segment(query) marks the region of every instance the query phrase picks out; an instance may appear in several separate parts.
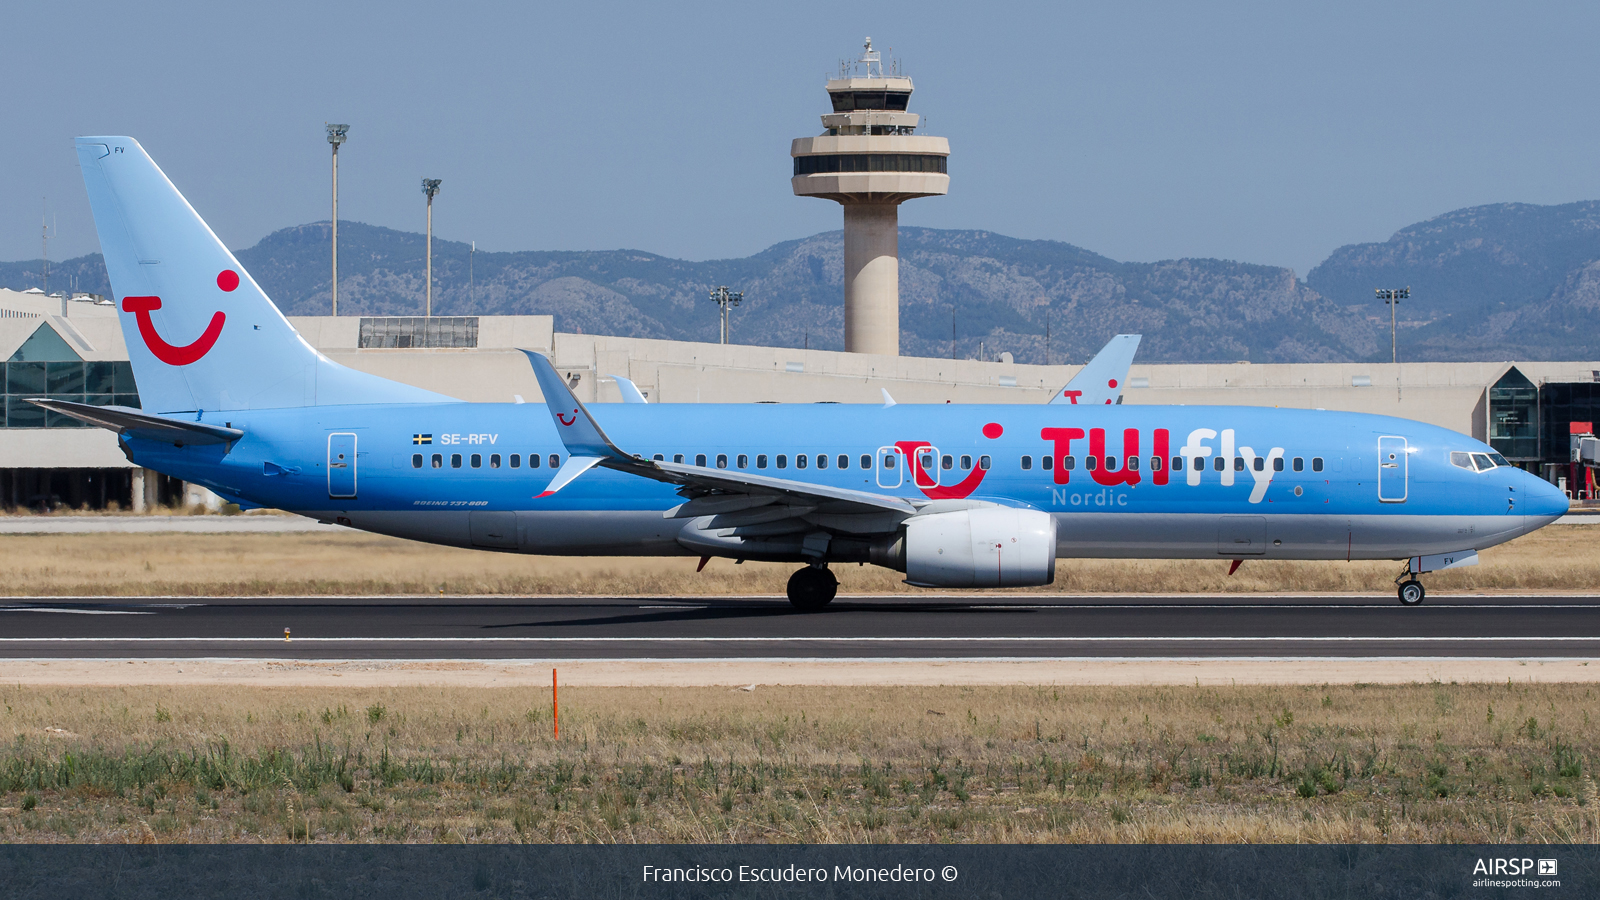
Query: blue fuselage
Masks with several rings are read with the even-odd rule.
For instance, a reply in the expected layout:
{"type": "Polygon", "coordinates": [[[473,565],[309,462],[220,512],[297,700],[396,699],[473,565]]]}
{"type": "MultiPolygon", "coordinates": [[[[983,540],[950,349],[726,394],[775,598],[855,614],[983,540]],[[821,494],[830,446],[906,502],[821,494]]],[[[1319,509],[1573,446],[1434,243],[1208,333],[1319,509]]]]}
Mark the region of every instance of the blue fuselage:
{"type": "MultiPolygon", "coordinates": [[[[1058,555],[1065,557],[1372,559],[1482,549],[1536,529],[1567,511],[1567,498],[1547,483],[1511,466],[1475,467],[1471,456],[1493,454],[1486,444],[1445,429],[1395,418],[1340,412],[1229,407],[1113,406],[1094,408],[1047,406],[664,405],[610,404],[589,409],[618,447],[637,456],[894,496],[935,508],[977,501],[1049,512],[1056,519],[1058,555]]],[[[683,522],[662,515],[684,501],[673,486],[602,468],[591,469],[552,497],[537,498],[567,455],[544,404],[435,403],[410,405],[353,405],[206,413],[204,421],[244,430],[234,444],[180,446],[128,439],[134,461],[216,491],[246,506],[276,507],[376,532],[453,545],[552,554],[688,554],[676,539],[683,522]],[[473,518],[480,513],[514,514],[516,531],[483,537],[473,518]]]]}

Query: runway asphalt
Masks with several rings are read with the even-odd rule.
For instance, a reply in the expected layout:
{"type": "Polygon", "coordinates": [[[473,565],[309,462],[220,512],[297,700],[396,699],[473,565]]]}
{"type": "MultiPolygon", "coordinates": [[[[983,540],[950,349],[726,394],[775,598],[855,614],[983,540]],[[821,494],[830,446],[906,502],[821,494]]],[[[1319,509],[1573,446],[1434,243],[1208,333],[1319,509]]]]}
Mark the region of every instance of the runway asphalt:
{"type": "Polygon", "coordinates": [[[1215,658],[1600,658],[1600,596],[1442,596],[1416,608],[1403,608],[1391,597],[1012,597],[841,597],[823,613],[801,614],[776,598],[657,599],[615,598],[245,598],[145,600],[0,600],[0,658],[556,659],[1215,658]]]}

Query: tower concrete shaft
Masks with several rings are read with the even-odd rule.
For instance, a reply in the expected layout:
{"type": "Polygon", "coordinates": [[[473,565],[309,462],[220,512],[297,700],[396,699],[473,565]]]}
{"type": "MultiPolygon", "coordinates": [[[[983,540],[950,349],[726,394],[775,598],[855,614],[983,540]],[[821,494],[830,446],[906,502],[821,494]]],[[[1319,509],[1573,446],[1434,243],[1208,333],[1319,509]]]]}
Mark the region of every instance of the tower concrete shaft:
{"type": "Polygon", "coordinates": [[[826,82],[834,112],[821,118],[826,131],[817,137],[795,139],[790,146],[795,168],[791,184],[795,194],[833,200],[844,206],[845,343],[847,351],[898,356],[898,205],[908,199],[946,194],[950,180],[947,172],[948,140],[915,134],[920,116],[906,112],[913,84],[894,67],[886,75],[881,58],[868,37],[861,59],[842,63],[839,77],[826,82]]]}

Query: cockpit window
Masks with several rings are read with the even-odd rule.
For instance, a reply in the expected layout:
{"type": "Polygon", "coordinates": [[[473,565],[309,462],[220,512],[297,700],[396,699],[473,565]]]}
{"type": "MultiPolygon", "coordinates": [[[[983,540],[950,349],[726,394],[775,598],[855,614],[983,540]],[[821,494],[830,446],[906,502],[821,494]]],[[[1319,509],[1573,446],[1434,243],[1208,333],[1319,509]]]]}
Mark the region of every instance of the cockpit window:
{"type": "Polygon", "coordinates": [[[1495,467],[1495,463],[1487,454],[1479,453],[1473,453],[1472,457],[1478,471],[1486,471],[1495,467]]]}
{"type": "Polygon", "coordinates": [[[1501,454],[1497,452],[1492,452],[1487,455],[1495,462],[1497,466],[1509,466],[1511,465],[1507,459],[1501,454]]]}
{"type": "Polygon", "coordinates": [[[1449,453],[1451,465],[1470,470],[1474,468],[1470,452],[1460,451],[1453,451],[1449,453]]]}

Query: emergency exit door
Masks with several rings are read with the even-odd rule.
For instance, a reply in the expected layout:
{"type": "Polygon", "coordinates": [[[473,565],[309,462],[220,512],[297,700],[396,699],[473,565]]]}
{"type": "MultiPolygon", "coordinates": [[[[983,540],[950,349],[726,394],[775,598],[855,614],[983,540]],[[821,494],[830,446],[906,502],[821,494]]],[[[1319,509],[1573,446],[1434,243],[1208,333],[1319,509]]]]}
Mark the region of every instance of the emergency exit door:
{"type": "Polygon", "coordinates": [[[330,498],[354,498],[357,494],[357,436],[353,433],[335,433],[329,435],[327,456],[328,490],[330,498]]]}

